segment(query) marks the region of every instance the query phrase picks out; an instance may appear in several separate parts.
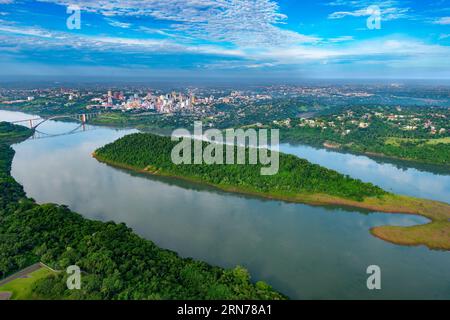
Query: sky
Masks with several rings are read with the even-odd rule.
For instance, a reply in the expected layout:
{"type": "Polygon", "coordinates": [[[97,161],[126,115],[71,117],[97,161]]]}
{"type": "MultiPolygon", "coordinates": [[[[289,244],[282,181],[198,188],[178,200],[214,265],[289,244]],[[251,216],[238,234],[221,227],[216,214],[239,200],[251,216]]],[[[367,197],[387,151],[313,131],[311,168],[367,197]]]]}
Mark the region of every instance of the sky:
{"type": "Polygon", "coordinates": [[[79,77],[115,77],[175,79],[187,78],[276,79],[338,78],[349,79],[391,78],[400,79],[450,79],[450,0],[385,0],[381,1],[361,0],[318,0],[314,1],[292,0],[112,0],[84,0],[78,1],[56,0],[0,0],[0,77],[20,76],[79,77]]]}

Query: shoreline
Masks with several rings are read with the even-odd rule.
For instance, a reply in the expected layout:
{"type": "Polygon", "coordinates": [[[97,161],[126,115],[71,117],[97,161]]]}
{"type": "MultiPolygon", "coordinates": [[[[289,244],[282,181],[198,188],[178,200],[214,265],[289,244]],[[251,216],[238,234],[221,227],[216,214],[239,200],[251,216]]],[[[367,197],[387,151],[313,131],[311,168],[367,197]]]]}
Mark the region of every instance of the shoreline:
{"type": "MultiPolygon", "coordinates": [[[[416,165],[422,165],[435,166],[440,169],[447,171],[450,175],[450,164],[432,162],[394,156],[368,151],[360,152],[338,146],[332,143],[330,144],[325,141],[322,143],[309,143],[302,141],[296,141],[288,139],[284,139],[281,137],[280,143],[285,143],[293,145],[300,145],[338,152],[343,154],[348,153],[359,156],[367,156],[381,159],[403,161],[407,164],[416,165]]],[[[117,129],[131,129],[140,130],[137,125],[130,125],[118,123],[103,123],[94,121],[90,122],[95,126],[117,129]]],[[[22,112],[19,107],[16,109],[10,108],[0,105],[0,110],[15,112],[22,112]]],[[[164,128],[158,127],[142,130],[142,132],[151,132],[151,129],[166,129],[171,130],[177,128],[168,127],[164,128]]],[[[46,114],[36,114],[41,117],[50,116],[46,114]]]]}
{"type": "Polygon", "coordinates": [[[263,193],[231,186],[217,185],[203,181],[203,180],[185,176],[178,176],[156,170],[149,170],[150,165],[143,169],[120,163],[117,163],[101,157],[94,152],[91,154],[96,160],[110,166],[139,173],[176,179],[213,187],[225,192],[253,196],[266,199],[282,201],[294,203],[300,203],[313,206],[340,206],[348,208],[367,210],[371,212],[380,212],[388,214],[407,214],[421,216],[430,220],[430,223],[409,227],[379,226],[370,229],[370,233],[381,240],[400,245],[415,246],[424,245],[431,249],[442,250],[450,250],[450,204],[438,201],[422,199],[406,196],[393,194],[389,194],[380,198],[367,198],[361,202],[357,201],[324,194],[302,194],[284,195],[273,193],[263,193]],[[441,236],[436,237],[436,233],[441,236]]]}
{"type": "Polygon", "coordinates": [[[414,167],[414,165],[430,166],[434,166],[438,169],[444,170],[450,174],[450,164],[425,161],[422,161],[417,159],[405,158],[389,155],[382,153],[378,153],[369,151],[361,152],[335,145],[331,145],[325,142],[321,143],[310,143],[302,141],[297,141],[286,139],[281,139],[280,143],[286,143],[295,146],[295,145],[306,146],[319,149],[325,150],[332,151],[342,154],[349,154],[357,156],[364,156],[368,157],[372,159],[387,160],[387,162],[392,161],[400,161],[405,162],[406,166],[414,167]]]}
{"type": "MultiPolygon", "coordinates": [[[[73,211],[63,204],[43,203],[39,204],[33,199],[28,197],[23,188],[10,174],[11,166],[15,153],[11,145],[23,142],[30,137],[31,129],[23,128],[27,134],[13,133],[12,140],[5,140],[0,136],[0,147],[4,147],[11,152],[2,155],[0,173],[2,173],[6,182],[6,200],[0,199],[5,202],[5,212],[7,219],[28,213],[32,216],[26,221],[19,219],[23,224],[17,223],[17,228],[26,228],[27,232],[36,228],[33,232],[41,232],[42,228],[38,228],[48,216],[56,219],[51,219],[58,227],[51,227],[42,231],[46,236],[50,232],[56,232],[50,239],[59,239],[58,235],[59,229],[74,223],[81,227],[77,229],[84,231],[84,236],[72,238],[68,245],[75,250],[86,237],[92,237],[98,233],[104,234],[102,237],[97,237],[97,253],[104,249],[108,250],[108,241],[101,242],[102,238],[111,235],[114,240],[141,249],[137,253],[125,251],[116,255],[118,257],[127,257],[127,254],[140,263],[136,265],[141,267],[147,265],[155,266],[154,277],[145,276],[144,271],[134,272],[131,281],[129,275],[124,272],[119,274],[120,278],[130,290],[134,290],[138,294],[142,292],[140,288],[136,289],[133,284],[139,279],[142,284],[155,278],[163,282],[166,286],[161,295],[165,294],[167,290],[171,290],[180,295],[175,297],[167,296],[166,300],[186,299],[179,291],[176,281],[175,271],[157,270],[161,266],[154,261],[168,262],[185,268],[200,265],[196,271],[208,281],[204,283],[207,289],[216,285],[223,285],[232,289],[231,284],[224,283],[225,276],[229,281],[236,270],[240,272],[244,271],[248,276],[245,280],[235,284],[236,291],[242,286],[246,286],[246,296],[238,297],[238,291],[227,292],[218,298],[211,298],[207,292],[199,292],[193,298],[197,298],[200,293],[204,295],[203,300],[225,299],[270,300],[290,299],[262,280],[251,280],[250,275],[247,270],[238,265],[226,268],[197,259],[187,257],[183,258],[175,251],[158,246],[151,240],[140,236],[123,222],[102,221],[87,217],[73,211]],[[44,217],[36,225],[31,224],[37,217],[44,217]],[[150,249],[153,257],[147,258],[142,252],[149,252],[150,249]],[[27,202],[26,208],[19,207],[22,200],[27,202]],[[169,278],[164,274],[175,274],[169,278]],[[211,274],[211,279],[205,276],[211,274]],[[8,209],[11,203],[12,210],[8,209]],[[7,192],[11,192],[12,198],[7,192]],[[138,275],[144,275],[142,279],[138,275]]],[[[11,270],[6,269],[5,274],[9,275],[5,277],[0,282],[9,284],[14,277],[26,270],[17,266],[11,266],[11,270]]],[[[44,260],[49,264],[56,264],[64,254],[65,248],[59,251],[55,249],[55,255],[44,260]]],[[[98,281],[109,276],[105,271],[98,273],[88,269],[83,269],[82,272],[98,277],[98,281]]],[[[87,299],[102,300],[111,300],[111,297],[97,296],[93,297],[89,295],[98,293],[95,288],[86,293],[87,299]]],[[[31,246],[24,254],[32,254],[31,258],[40,261],[43,256],[32,251],[35,246],[31,246]]],[[[148,294],[144,291],[142,297],[126,298],[130,300],[143,300],[148,299],[148,294]]],[[[52,272],[59,273],[46,264],[40,262],[30,267],[39,264],[43,268],[48,269],[52,272]]],[[[52,241],[51,246],[66,248],[67,244],[52,241]]],[[[66,299],[74,298],[65,295],[70,289],[57,296],[66,299]]],[[[17,129],[22,127],[17,125],[11,125],[17,129]]],[[[81,253],[81,257],[86,257],[86,253],[81,253]]],[[[48,297],[43,294],[42,299],[47,299],[48,297]]],[[[152,290],[149,294],[153,294],[156,290],[152,290]]],[[[56,299],[53,295],[49,299],[56,299]]],[[[11,298],[10,294],[4,297],[11,298]]]]}

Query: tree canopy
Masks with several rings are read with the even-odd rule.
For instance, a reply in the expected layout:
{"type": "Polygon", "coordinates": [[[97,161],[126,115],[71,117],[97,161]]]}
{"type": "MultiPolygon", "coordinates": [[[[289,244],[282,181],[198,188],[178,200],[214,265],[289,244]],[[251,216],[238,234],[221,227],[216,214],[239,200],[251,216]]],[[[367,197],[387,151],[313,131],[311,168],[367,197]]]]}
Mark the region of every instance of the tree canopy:
{"type": "Polygon", "coordinates": [[[22,187],[9,175],[14,152],[9,144],[20,141],[31,134],[30,130],[0,122],[0,279],[40,261],[60,271],[71,265],[78,265],[83,272],[81,290],[68,290],[66,286],[66,273],[62,272],[39,281],[33,291],[33,298],[48,299],[285,299],[264,282],[253,283],[247,270],[239,266],[233,269],[228,269],[212,266],[204,262],[179,257],[175,252],[159,248],[152,242],[138,236],[124,224],[88,220],[64,206],[52,204],[39,205],[25,195],[22,187]]]}
{"type": "MultiPolygon", "coordinates": [[[[279,170],[277,174],[270,176],[261,175],[262,164],[251,165],[229,164],[173,164],[171,157],[172,149],[178,144],[170,138],[144,133],[138,133],[126,136],[97,150],[95,155],[101,160],[122,165],[140,170],[149,170],[175,176],[179,176],[219,186],[234,188],[245,191],[268,194],[273,193],[291,195],[306,193],[312,194],[319,193],[360,201],[367,197],[377,197],[387,194],[384,190],[370,183],[365,183],[361,181],[309,162],[292,155],[280,153],[279,162],[279,170]]],[[[203,142],[203,151],[211,143],[203,142]]],[[[249,148],[246,148],[247,158],[248,159],[249,148]]],[[[190,151],[194,153],[194,148],[190,151]]],[[[227,163],[224,158],[223,163],[227,163]]]]}

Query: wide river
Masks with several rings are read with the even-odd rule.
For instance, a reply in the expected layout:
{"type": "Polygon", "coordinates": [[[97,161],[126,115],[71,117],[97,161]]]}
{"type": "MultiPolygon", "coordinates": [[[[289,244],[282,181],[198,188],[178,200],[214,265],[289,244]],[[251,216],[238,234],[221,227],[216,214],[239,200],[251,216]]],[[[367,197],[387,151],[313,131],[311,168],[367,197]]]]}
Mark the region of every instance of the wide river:
{"type": "MultiPolygon", "coordinates": [[[[24,187],[28,195],[40,203],[52,202],[66,205],[88,218],[106,221],[124,222],[142,236],[153,241],[161,247],[174,250],[184,257],[190,257],[223,267],[245,266],[255,281],[264,280],[293,299],[450,299],[450,253],[430,250],[424,247],[407,247],[394,245],[375,238],[369,232],[370,227],[382,225],[412,225],[427,222],[422,217],[362,212],[334,207],[318,207],[274,201],[226,193],[207,187],[179,181],[135,174],[113,168],[96,161],[90,154],[97,148],[135,130],[89,127],[87,131],[64,136],[30,139],[13,147],[17,152],[13,162],[12,174],[24,187]],[[382,290],[368,291],[366,268],[371,265],[378,265],[381,269],[382,290]]],[[[281,150],[298,155],[311,161],[400,193],[444,201],[450,200],[450,176],[411,168],[404,165],[377,162],[364,156],[344,154],[302,146],[283,145],[281,150]]],[[[77,124],[48,121],[38,130],[54,134],[68,132],[76,128],[77,124]]],[[[12,121],[34,117],[23,113],[0,111],[0,121],[12,121]]]]}

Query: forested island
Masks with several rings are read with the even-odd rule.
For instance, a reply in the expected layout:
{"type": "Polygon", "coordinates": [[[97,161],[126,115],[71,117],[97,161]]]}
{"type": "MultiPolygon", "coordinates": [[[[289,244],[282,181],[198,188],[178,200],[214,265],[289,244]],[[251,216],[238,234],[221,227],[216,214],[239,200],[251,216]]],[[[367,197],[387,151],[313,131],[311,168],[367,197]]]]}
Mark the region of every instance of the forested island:
{"type": "MultiPolygon", "coordinates": [[[[209,165],[205,164],[193,165],[183,164],[177,165],[172,162],[171,153],[178,142],[172,141],[170,137],[166,137],[143,133],[139,133],[126,136],[95,151],[94,155],[98,160],[114,166],[155,175],[167,176],[210,185],[225,191],[255,195],[274,199],[318,205],[339,205],[391,213],[419,214],[432,220],[429,224],[412,227],[376,227],[371,230],[375,236],[394,243],[412,245],[426,245],[431,248],[450,250],[450,206],[445,203],[391,194],[378,187],[311,163],[292,155],[280,154],[280,171],[274,176],[261,176],[260,171],[261,165],[227,165],[223,164],[209,165]]],[[[203,141],[204,149],[210,144],[203,141]]]]}
{"type": "Polygon", "coordinates": [[[11,165],[14,154],[11,144],[21,142],[32,134],[32,130],[2,122],[0,128],[0,280],[14,273],[38,262],[43,262],[57,270],[63,270],[70,265],[78,265],[83,272],[81,290],[68,290],[66,284],[67,272],[59,272],[38,280],[33,286],[29,299],[286,299],[283,295],[274,291],[270,286],[263,282],[252,283],[248,271],[240,266],[230,270],[212,266],[206,263],[190,259],[181,258],[174,252],[157,247],[154,243],[137,236],[127,225],[110,222],[105,223],[86,219],[62,205],[50,204],[39,205],[33,199],[27,198],[23,188],[10,175],[11,165]]]}

